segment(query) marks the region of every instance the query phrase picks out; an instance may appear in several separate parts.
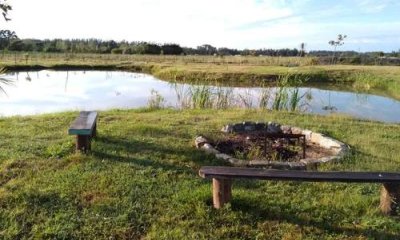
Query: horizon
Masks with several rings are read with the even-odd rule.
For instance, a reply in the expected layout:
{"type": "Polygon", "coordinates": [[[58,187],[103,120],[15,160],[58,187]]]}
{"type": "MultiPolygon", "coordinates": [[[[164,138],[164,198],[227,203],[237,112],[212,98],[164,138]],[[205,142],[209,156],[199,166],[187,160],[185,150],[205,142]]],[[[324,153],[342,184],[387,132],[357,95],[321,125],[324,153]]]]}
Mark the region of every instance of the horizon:
{"type": "Polygon", "coordinates": [[[157,43],[175,43],[185,47],[194,47],[209,44],[218,48],[223,47],[238,49],[266,49],[299,48],[300,43],[306,43],[306,51],[333,50],[328,41],[336,39],[338,34],[346,34],[345,45],[338,47],[339,51],[371,52],[376,51],[390,52],[400,50],[400,33],[395,32],[400,26],[400,22],[396,18],[400,3],[392,0],[385,0],[378,3],[371,0],[354,0],[348,1],[340,0],[333,3],[322,2],[314,0],[302,0],[298,1],[286,0],[275,1],[269,0],[256,0],[234,1],[222,0],[215,3],[211,0],[195,1],[172,0],[167,2],[159,0],[139,0],[135,1],[115,0],[112,6],[105,1],[88,0],[83,3],[77,0],[65,1],[38,0],[33,2],[8,1],[14,9],[9,14],[12,20],[8,22],[2,21],[2,29],[11,29],[22,39],[95,39],[133,42],[138,41],[157,43]]]}

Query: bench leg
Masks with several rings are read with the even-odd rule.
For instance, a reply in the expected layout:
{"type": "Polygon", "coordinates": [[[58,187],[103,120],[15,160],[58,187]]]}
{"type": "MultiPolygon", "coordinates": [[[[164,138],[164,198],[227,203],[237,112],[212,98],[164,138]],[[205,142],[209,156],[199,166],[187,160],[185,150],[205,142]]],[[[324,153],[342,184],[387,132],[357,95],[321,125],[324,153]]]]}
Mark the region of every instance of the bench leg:
{"type": "Polygon", "coordinates": [[[92,136],[91,137],[95,138],[97,135],[97,124],[95,121],[92,133],[92,136]]]}
{"type": "Polygon", "coordinates": [[[91,147],[90,136],[84,135],[77,135],[76,138],[76,150],[85,152],[91,150],[91,147]]]}
{"type": "Polygon", "coordinates": [[[381,190],[380,203],[380,208],[382,213],[388,215],[395,215],[397,210],[400,210],[400,186],[399,184],[391,183],[384,183],[381,190]]]}
{"type": "Polygon", "coordinates": [[[221,179],[213,178],[213,202],[214,208],[218,209],[222,207],[223,207],[223,205],[231,200],[231,190],[232,180],[230,179],[221,179]]]}

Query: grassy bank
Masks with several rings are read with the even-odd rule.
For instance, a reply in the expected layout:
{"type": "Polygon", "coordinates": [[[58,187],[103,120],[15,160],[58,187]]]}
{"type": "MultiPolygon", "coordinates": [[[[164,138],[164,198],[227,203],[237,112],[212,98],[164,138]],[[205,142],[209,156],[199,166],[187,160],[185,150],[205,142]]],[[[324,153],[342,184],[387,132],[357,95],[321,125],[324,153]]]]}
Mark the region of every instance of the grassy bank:
{"type": "Polygon", "coordinates": [[[199,179],[197,170],[203,165],[223,165],[214,158],[193,148],[194,137],[199,133],[212,137],[226,123],[248,120],[261,121],[274,121],[319,131],[352,145],[352,155],[340,162],[323,166],[321,170],[373,170],[400,171],[400,158],[398,152],[400,145],[400,126],[355,120],[341,116],[327,117],[286,113],[237,110],[224,111],[204,110],[163,110],[153,111],[143,110],[101,112],[98,125],[99,136],[92,144],[93,151],[88,155],[75,154],[73,150],[74,138],[65,133],[77,112],[27,117],[0,118],[0,238],[9,239],[62,239],[80,238],[89,239],[282,239],[399,239],[400,225],[398,218],[381,216],[379,212],[379,184],[304,183],[253,181],[236,181],[233,190],[233,201],[221,210],[214,210],[211,205],[211,181],[199,179]]]}
{"type": "Polygon", "coordinates": [[[63,70],[74,69],[88,69],[121,70],[149,73],[165,80],[211,83],[217,83],[233,85],[258,85],[278,79],[280,75],[290,74],[299,76],[311,83],[341,83],[349,86],[354,90],[366,92],[383,92],[389,96],[400,100],[400,67],[392,66],[368,66],[346,65],[317,65],[315,59],[311,58],[287,57],[252,57],[232,56],[228,57],[200,56],[159,56],[137,55],[119,55],[79,54],[32,54],[6,54],[0,56],[1,66],[5,67],[10,70],[26,70],[50,68],[63,70]]]}

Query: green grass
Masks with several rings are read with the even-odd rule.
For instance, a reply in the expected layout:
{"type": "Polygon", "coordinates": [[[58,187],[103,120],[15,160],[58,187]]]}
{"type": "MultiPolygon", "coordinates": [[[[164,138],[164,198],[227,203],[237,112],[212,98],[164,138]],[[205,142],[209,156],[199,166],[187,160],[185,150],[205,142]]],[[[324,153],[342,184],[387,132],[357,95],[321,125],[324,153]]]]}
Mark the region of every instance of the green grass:
{"type": "Polygon", "coordinates": [[[379,212],[379,184],[312,183],[235,180],[233,191],[233,201],[221,210],[213,209],[211,203],[211,182],[198,177],[197,172],[202,165],[223,165],[213,157],[195,149],[192,142],[197,134],[215,136],[224,124],[248,120],[259,121],[276,121],[325,133],[352,145],[352,155],[337,163],[325,165],[320,170],[375,171],[400,171],[400,125],[361,121],[337,115],[326,117],[293,113],[247,110],[153,110],[141,109],[99,112],[98,137],[92,144],[93,151],[87,155],[74,153],[74,138],[66,133],[68,126],[76,116],[76,112],[24,117],[0,118],[0,239],[251,239],[400,239],[400,218],[382,216],[379,212]]]}

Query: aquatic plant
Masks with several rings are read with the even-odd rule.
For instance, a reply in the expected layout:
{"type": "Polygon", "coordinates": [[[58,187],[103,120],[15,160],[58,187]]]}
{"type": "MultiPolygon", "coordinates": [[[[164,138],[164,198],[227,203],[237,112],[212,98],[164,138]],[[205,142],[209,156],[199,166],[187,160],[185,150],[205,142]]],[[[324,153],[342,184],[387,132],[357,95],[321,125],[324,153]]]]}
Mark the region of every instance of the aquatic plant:
{"type": "Polygon", "coordinates": [[[231,105],[231,104],[233,96],[233,91],[231,88],[227,88],[217,87],[214,92],[213,104],[214,108],[219,109],[226,109],[232,106],[231,105]]]}
{"type": "Polygon", "coordinates": [[[374,74],[364,71],[359,71],[351,74],[347,79],[353,82],[353,88],[357,90],[369,90],[372,88],[379,88],[381,82],[384,82],[384,79],[374,74]]]}
{"type": "Polygon", "coordinates": [[[172,82],[170,85],[171,87],[175,92],[177,99],[177,108],[182,109],[190,108],[191,104],[191,100],[190,102],[191,97],[188,95],[190,95],[190,91],[188,89],[185,85],[176,83],[177,82],[172,82]]]}
{"type": "Polygon", "coordinates": [[[300,95],[299,87],[305,82],[309,81],[309,76],[296,74],[286,73],[287,74],[280,75],[277,81],[277,91],[275,92],[275,96],[273,101],[272,108],[274,110],[280,110],[295,111],[299,110],[302,105],[302,101],[306,96],[309,100],[312,97],[307,93],[300,95]]]}
{"type": "Polygon", "coordinates": [[[164,107],[165,100],[163,96],[157,91],[153,89],[151,91],[151,95],[148,101],[148,107],[151,109],[160,109],[164,107]]]}
{"type": "Polygon", "coordinates": [[[271,96],[271,89],[272,88],[263,86],[260,91],[259,94],[259,103],[258,107],[261,109],[268,109],[271,96]]]}
{"type": "Polygon", "coordinates": [[[278,110],[295,111],[299,111],[309,97],[308,92],[300,96],[300,90],[297,86],[301,85],[303,81],[307,81],[304,75],[284,74],[279,77],[277,83],[277,87],[274,89],[264,84],[258,89],[249,89],[241,90],[235,94],[233,88],[229,88],[218,86],[211,86],[199,84],[192,85],[180,84],[176,82],[171,83],[171,87],[175,92],[177,99],[177,107],[181,109],[191,108],[194,109],[203,109],[207,108],[218,109],[225,109],[234,107],[245,108],[253,108],[278,110]]]}
{"type": "Polygon", "coordinates": [[[288,105],[289,111],[296,111],[298,109],[299,105],[300,102],[302,98],[299,93],[299,88],[293,88],[290,92],[290,93],[288,101],[288,105]]]}
{"type": "Polygon", "coordinates": [[[192,86],[189,91],[190,91],[191,101],[191,107],[195,109],[199,109],[210,108],[212,107],[212,92],[210,88],[210,87],[203,85],[199,86],[192,86]]]}
{"type": "Polygon", "coordinates": [[[252,108],[253,104],[253,100],[252,95],[253,97],[252,91],[250,89],[246,89],[243,93],[240,93],[239,92],[237,101],[239,105],[240,106],[244,108],[252,108]]]}

